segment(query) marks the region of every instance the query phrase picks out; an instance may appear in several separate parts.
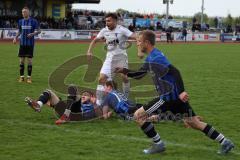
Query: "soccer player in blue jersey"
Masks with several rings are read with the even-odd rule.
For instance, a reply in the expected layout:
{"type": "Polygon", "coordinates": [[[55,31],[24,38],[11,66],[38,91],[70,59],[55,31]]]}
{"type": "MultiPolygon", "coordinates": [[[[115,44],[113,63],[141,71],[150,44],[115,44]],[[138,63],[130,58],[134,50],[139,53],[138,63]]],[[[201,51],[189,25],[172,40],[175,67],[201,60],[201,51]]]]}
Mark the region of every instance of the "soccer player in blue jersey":
{"type": "Polygon", "coordinates": [[[16,44],[18,38],[20,35],[20,46],[18,56],[20,59],[20,75],[19,82],[24,82],[25,78],[24,77],[25,59],[27,56],[28,60],[28,64],[27,71],[28,69],[27,83],[32,83],[31,75],[32,73],[32,61],[34,48],[34,44],[35,40],[34,41],[34,36],[40,33],[39,25],[36,19],[30,17],[29,12],[29,8],[25,7],[22,10],[23,19],[20,19],[18,23],[18,28],[19,30],[15,38],[13,39],[13,43],[16,44]]]}
{"type": "Polygon", "coordinates": [[[125,95],[125,94],[118,91],[117,88],[117,84],[113,81],[107,81],[104,86],[106,95],[103,101],[102,108],[102,112],[104,120],[105,119],[109,118],[112,114],[113,113],[109,110],[111,109],[120,116],[125,119],[130,117],[129,121],[131,118],[131,116],[136,110],[142,106],[143,105],[137,104],[136,104],[128,99],[125,95]]]}
{"type": "Polygon", "coordinates": [[[151,101],[147,104],[137,110],[134,114],[134,118],[141,128],[146,135],[154,141],[153,145],[149,149],[145,149],[143,153],[149,154],[163,152],[165,149],[165,144],[161,139],[159,134],[155,130],[153,124],[147,120],[148,115],[158,110],[165,112],[168,111],[176,115],[179,114],[183,114],[185,123],[192,128],[200,131],[210,138],[220,143],[221,147],[219,153],[223,154],[227,153],[234,148],[234,144],[229,139],[225,138],[223,134],[219,133],[215,128],[208,124],[200,120],[198,116],[195,114],[188,101],[189,99],[188,93],[185,91],[183,81],[180,74],[179,70],[172,65],[164,55],[161,51],[154,47],[156,37],[154,32],[146,30],[140,33],[138,39],[137,44],[141,51],[147,54],[147,57],[142,67],[137,71],[131,71],[125,68],[120,68],[116,69],[116,73],[123,73],[132,78],[139,79],[143,77],[148,73],[150,73],[152,77],[156,90],[160,96],[151,101]]]}
{"type": "Polygon", "coordinates": [[[83,91],[80,96],[79,92],[78,87],[72,85],[68,87],[68,95],[66,100],[62,100],[52,91],[48,89],[47,89],[39,96],[38,100],[35,100],[29,97],[24,98],[26,102],[34,111],[39,112],[41,112],[42,107],[46,104],[46,105],[51,107],[55,109],[55,111],[60,117],[55,123],[58,125],[72,120],[71,113],[76,115],[77,114],[80,116],[73,118],[76,120],[89,120],[97,117],[101,117],[103,112],[99,111],[99,109],[94,107],[94,106],[96,99],[95,95],[91,92],[87,91],[83,91]]]}

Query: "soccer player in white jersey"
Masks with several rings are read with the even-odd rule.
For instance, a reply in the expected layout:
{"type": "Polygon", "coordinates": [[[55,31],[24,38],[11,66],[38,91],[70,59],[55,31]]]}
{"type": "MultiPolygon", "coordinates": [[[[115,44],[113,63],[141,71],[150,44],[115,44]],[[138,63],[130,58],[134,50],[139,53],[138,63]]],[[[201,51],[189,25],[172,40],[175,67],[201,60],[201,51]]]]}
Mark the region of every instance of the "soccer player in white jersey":
{"type": "MultiPolygon", "coordinates": [[[[102,40],[105,40],[106,44],[107,53],[106,58],[104,62],[100,72],[99,83],[97,87],[97,93],[96,91],[97,101],[97,105],[100,106],[103,100],[104,85],[107,80],[112,80],[114,77],[114,71],[116,67],[120,67],[128,68],[128,59],[126,49],[126,41],[130,39],[136,39],[136,38],[135,34],[126,28],[120,25],[118,25],[118,19],[117,15],[113,13],[110,13],[105,16],[106,26],[106,27],[101,30],[96,37],[92,41],[89,46],[88,53],[87,51],[88,61],[90,61],[93,55],[92,52],[95,43],[102,40]]],[[[126,75],[122,74],[121,75],[123,81],[122,86],[123,84],[123,93],[128,97],[129,92],[130,88],[130,84],[126,75]]]]}

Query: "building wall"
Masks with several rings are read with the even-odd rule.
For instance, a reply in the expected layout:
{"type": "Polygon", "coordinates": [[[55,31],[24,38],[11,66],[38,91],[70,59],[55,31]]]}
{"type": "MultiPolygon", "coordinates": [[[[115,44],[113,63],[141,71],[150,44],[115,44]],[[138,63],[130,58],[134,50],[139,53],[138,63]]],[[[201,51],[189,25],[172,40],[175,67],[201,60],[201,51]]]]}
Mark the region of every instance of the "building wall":
{"type": "Polygon", "coordinates": [[[47,0],[47,17],[62,18],[64,18],[66,14],[66,9],[65,0],[47,0]]]}

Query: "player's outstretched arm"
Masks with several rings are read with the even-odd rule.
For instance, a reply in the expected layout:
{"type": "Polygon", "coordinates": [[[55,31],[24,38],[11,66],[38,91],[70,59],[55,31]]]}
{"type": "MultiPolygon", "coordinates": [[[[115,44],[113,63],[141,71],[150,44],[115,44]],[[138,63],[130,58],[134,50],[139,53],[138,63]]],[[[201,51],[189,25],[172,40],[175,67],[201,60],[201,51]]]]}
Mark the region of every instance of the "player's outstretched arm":
{"type": "Polygon", "coordinates": [[[128,37],[128,40],[137,40],[138,35],[136,33],[132,33],[131,36],[128,37]]]}
{"type": "Polygon", "coordinates": [[[144,77],[147,73],[147,71],[142,67],[137,71],[133,71],[126,68],[118,68],[118,66],[115,70],[115,73],[122,73],[128,76],[129,77],[136,79],[140,79],[144,77]]]}
{"type": "Polygon", "coordinates": [[[91,61],[92,59],[93,54],[92,51],[95,46],[95,45],[99,40],[100,42],[100,39],[96,37],[96,38],[93,39],[90,44],[87,52],[87,57],[88,61],[91,61]]]}

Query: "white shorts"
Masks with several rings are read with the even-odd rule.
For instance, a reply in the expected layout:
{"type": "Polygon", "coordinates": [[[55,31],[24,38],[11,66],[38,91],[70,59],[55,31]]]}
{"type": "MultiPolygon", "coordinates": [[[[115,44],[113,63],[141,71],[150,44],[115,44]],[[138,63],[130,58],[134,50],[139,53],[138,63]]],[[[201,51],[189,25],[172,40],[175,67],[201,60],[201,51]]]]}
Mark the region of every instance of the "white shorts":
{"type": "Polygon", "coordinates": [[[100,73],[106,75],[108,78],[108,80],[112,80],[114,78],[115,74],[114,72],[117,67],[124,68],[128,68],[128,59],[127,54],[120,54],[114,55],[111,53],[107,53],[107,55],[102,67],[100,73]]]}

